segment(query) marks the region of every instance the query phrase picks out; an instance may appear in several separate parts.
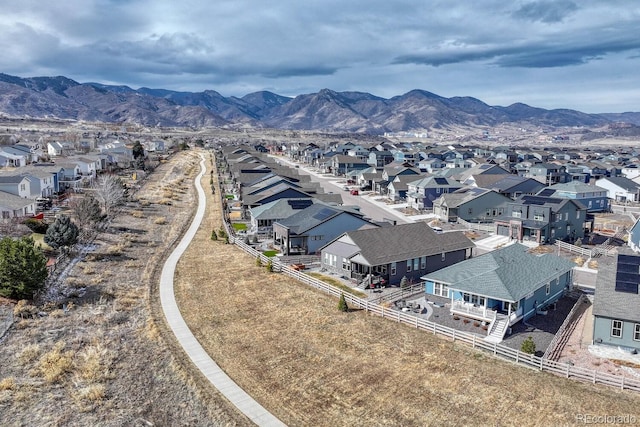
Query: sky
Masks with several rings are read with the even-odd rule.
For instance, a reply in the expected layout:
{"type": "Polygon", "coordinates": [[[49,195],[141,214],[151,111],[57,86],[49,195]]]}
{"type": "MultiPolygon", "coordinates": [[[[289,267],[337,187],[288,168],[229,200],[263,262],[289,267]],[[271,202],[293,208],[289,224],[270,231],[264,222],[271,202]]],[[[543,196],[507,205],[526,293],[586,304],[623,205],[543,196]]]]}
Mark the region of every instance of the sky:
{"type": "Polygon", "coordinates": [[[0,0],[0,72],[23,77],[64,75],[76,81],[199,92],[212,89],[225,96],[242,96],[262,89],[292,97],[326,88],[338,91],[361,91],[388,99],[418,88],[446,97],[472,96],[492,105],[506,106],[518,102],[549,109],[568,108],[590,113],[640,111],[640,2],[629,0],[421,0],[214,0],[75,0],[55,1],[33,0],[0,0]]]}

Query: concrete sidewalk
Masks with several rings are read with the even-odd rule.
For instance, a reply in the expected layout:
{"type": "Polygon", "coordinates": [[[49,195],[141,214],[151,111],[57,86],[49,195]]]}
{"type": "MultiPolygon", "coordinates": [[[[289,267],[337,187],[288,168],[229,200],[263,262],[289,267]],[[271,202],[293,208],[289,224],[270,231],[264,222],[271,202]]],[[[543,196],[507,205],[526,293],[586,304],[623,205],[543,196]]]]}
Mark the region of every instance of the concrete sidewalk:
{"type": "Polygon", "coordinates": [[[177,263],[195,235],[204,216],[205,210],[205,194],[200,182],[205,170],[205,158],[201,155],[202,159],[200,163],[201,171],[195,180],[198,197],[198,207],[192,223],[182,239],[167,260],[163,268],[160,280],[160,299],[166,320],[184,350],[195,365],[219,392],[242,412],[246,416],[259,426],[286,426],[284,424],[253,399],[224,373],[220,367],[216,364],[202,347],[190,330],[181,314],[175,298],[173,280],[177,263]]]}

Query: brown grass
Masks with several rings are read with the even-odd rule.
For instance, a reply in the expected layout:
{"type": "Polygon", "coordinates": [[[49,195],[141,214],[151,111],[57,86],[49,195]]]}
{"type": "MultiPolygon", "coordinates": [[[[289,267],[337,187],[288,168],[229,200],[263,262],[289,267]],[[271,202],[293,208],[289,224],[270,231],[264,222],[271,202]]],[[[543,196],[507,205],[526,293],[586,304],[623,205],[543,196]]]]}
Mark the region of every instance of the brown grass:
{"type": "Polygon", "coordinates": [[[270,274],[254,264],[256,260],[231,245],[223,245],[210,240],[210,229],[218,229],[221,219],[218,201],[209,195],[208,214],[199,232],[180,262],[176,274],[176,295],[186,321],[212,357],[236,382],[268,409],[289,425],[472,425],[519,424],[526,420],[542,425],[573,424],[576,414],[604,410],[622,413],[633,412],[640,401],[637,395],[608,388],[583,384],[523,368],[495,359],[464,346],[362,312],[338,313],[336,300],[280,274],[270,274]]]}

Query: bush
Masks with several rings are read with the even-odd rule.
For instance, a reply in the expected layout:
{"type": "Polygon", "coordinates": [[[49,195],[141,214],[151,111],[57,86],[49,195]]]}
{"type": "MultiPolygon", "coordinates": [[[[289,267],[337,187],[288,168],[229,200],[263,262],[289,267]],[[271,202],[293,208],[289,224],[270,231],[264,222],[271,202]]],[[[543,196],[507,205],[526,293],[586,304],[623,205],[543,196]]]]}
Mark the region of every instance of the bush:
{"type": "Polygon", "coordinates": [[[218,237],[215,230],[212,230],[211,236],[211,240],[218,240],[218,237]]]}
{"type": "Polygon", "coordinates": [[[528,336],[522,343],[521,347],[521,351],[524,353],[531,354],[535,354],[536,350],[536,347],[532,337],[528,336]]]}
{"type": "Polygon", "coordinates": [[[266,271],[270,273],[273,272],[273,262],[270,258],[267,262],[266,267],[266,271]]]}
{"type": "Polygon", "coordinates": [[[45,234],[49,226],[49,224],[41,220],[31,218],[24,220],[23,224],[27,226],[32,232],[39,234],[45,234]]]}
{"type": "Polygon", "coordinates": [[[260,256],[257,256],[256,259],[256,266],[261,267],[262,267],[262,262],[260,256]]]}
{"type": "Polygon", "coordinates": [[[349,311],[349,307],[348,306],[343,292],[341,294],[338,305],[338,310],[342,312],[347,312],[349,311]]]}

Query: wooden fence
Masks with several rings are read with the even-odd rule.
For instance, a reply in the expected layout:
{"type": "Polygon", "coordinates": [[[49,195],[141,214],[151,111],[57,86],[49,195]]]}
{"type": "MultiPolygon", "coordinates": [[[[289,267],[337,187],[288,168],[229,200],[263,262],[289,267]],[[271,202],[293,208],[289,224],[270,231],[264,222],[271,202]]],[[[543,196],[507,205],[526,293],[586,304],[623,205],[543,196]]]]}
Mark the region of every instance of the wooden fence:
{"type": "Polygon", "coordinates": [[[584,296],[580,296],[563,322],[561,326],[548,346],[543,356],[544,359],[555,360],[559,358],[561,351],[569,336],[571,331],[575,328],[574,318],[579,310],[586,301],[584,296]],[[573,328],[569,329],[572,324],[573,328]]]}
{"type": "MultiPolygon", "coordinates": [[[[450,328],[395,309],[387,308],[377,303],[351,295],[338,288],[321,281],[276,261],[273,261],[274,271],[283,273],[303,283],[337,298],[343,293],[348,305],[353,308],[362,309],[384,318],[416,328],[443,337],[470,345],[475,349],[483,350],[494,356],[534,369],[549,372],[566,377],[615,387],[625,390],[640,392],[640,379],[619,376],[567,364],[528,354],[501,344],[487,342],[480,336],[450,328]]],[[[229,242],[235,244],[249,254],[255,257],[260,257],[262,263],[267,263],[269,258],[250,246],[245,244],[239,239],[231,237],[229,242]]]]}
{"type": "MultiPolygon", "coordinates": [[[[596,384],[603,384],[625,390],[640,392],[640,379],[619,376],[567,364],[525,353],[501,344],[487,342],[480,336],[450,328],[395,309],[386,308],[382,305],[355,296],[340,289],[271,259],[273,266],[273,271],[282,273],[312,287],[337,298],[343,295],[348,305],[352,308],[362,309],[384,318],[449,339],[470,345],[475,349],[484,351],[494,356],[526,367],[596,384]]],[[[263,264],[269,263],[269,258],[230,233],[230,225],[223,220],[230,244],[234,244],[252,256],[260,259],[263,264]]]]}
{"type": "Polygon", "coordinates": [[[594,247],[593,249],[589,249],[578,246],[573,245],[559,240],[555,240],[555,245],[559,248],[563,250],[578,254],[585,257],[590,258],[596,257],[600,255],[611,256],[616,256],[617,251],[605,248],[594,247]]]}

